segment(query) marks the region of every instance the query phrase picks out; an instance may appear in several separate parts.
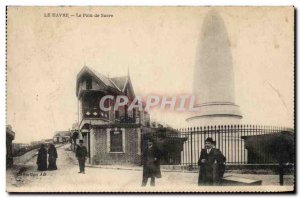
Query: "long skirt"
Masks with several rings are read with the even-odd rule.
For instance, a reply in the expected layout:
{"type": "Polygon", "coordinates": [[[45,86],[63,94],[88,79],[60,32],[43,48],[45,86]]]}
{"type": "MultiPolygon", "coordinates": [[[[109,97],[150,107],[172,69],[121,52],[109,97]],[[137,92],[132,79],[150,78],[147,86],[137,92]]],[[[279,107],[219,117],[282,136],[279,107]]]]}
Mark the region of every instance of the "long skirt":
{"type": "Polygon", "coordinates": [[[56,159],[57,158],[51,157],[48,158],[49,165],[48,166],[48,170],[57,170],[56,159]]]}
{"type": "Polygon", "coordinates": [[[38,171],[46,171],[47,169],[47,162],[48,161],[44,160],[38,163],[38,171]]]}

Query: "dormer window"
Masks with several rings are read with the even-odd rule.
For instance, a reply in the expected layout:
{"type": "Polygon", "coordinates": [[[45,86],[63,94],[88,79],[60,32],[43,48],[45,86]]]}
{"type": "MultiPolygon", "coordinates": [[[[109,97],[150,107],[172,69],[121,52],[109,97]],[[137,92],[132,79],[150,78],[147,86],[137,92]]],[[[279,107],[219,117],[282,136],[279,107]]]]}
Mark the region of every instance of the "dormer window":
{"type": "Polygon", "coordinates": [[[87,78],[86,83],[86,88],[87,90],[92,89],[92,79],[91,78],[87,78]]]}

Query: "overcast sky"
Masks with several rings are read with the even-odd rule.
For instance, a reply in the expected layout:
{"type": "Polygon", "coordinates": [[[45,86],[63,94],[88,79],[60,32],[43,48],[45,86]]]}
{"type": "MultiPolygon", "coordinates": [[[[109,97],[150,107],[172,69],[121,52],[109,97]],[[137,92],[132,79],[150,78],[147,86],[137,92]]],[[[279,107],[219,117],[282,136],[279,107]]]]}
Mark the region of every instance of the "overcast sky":
{"type": "MultiPolygon", "coordinates": [[[[77,99],[75,94],[76,76],[82,67],[86,65],[105,75],[112,77],[126,75],[129,67],[132,82],[136,95],[146,96],[153,94],[172,96],[191,93],[193,81],[193,72],[196,56],[196,49],[200,34],[203,20],[210,7],[136,8],[112,8],[108,7],[84,8],[29,8],[8,8],[7,109],[7,124],[11,124],[16,134],[15,142],[27,142],[44,138],[51,138],[56,130],[68,130],[77,119],[77,99]],[[83,13],[102,14],[113,14],[113,18],[61,18],[43,17],[46,12],[56,13],[66,12],[70,14],[83,13]]],[[[293,127],[293,72],[294,66],[293,43],[293,8],[215,8],[223,18],[229,36],[232,52],[235,81],[236,102],[240,107],[243,117],[242,123],[274,125],[293,127]]],[[[185,113],[176,113],[157,109],[151,112],[151,118],[165,122],[174,127],[179,128],[187,126],[185,113]]]]}

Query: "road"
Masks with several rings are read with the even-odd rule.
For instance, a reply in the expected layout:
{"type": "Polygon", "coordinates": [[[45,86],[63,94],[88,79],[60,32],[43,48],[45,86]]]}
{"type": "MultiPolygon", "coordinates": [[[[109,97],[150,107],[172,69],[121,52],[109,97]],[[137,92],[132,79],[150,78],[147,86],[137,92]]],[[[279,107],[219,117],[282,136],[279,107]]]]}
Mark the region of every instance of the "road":
{"type": "MultiPolygon", "coordinates": [[[[91,192],[105,192],[116,191],[120,192],[125,191],[148,191],[157,190],[168,191],[172,190],[181,191],[206,191],[207,188],[197,186],[198,173],[176,172],[162,172],[162,178],[156,180],[156,187],[141,187],[142,172],[140,169],[136,170],[123,170],[109,169],[90,167],[86,167],[86,174],[78,174],[79,168],[74,162],[74,158],[70,157],[73,153],[67,150],[68,146],[57,148],[58,156],[57,162],[58,170],[52,171],[38,172],[36,169],[36,156],[24,164],[20,176],[17,177],[16,181],[13,181],[13,174],[10,172],[7,173],[7,191],[12,192],[30,192],[34,191],[43,192],[82,192],[86,191],[91,192]]],[[[247,175],[253,177],[256,177],[262,179],[266,176],[264,185],[276,185],[278,175],[265,176],[267,175],[247,175]]],[[[211,187],[207,190],[215,190],[221,187],[211,187]]],[[[17,170],[21,170],[19,166],[17,170]]]]}

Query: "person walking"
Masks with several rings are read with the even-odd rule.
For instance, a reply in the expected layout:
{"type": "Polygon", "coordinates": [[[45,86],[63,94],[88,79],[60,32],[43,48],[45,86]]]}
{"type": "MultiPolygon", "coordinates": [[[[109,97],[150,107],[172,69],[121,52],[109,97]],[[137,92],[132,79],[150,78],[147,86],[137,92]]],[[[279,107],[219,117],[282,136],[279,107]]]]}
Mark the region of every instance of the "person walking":
{"type": "Polygon", "coordinates": [[[85,163],[87,155],[87,150],[85,146],[83,144],[83,140],[79,140],[79,145],[77,146],[76,153],[76,158],[77,158],[79,163],[79,167],[80,171],[78,173],[86,174],[85,173],[85,163]]]}
{"type": "Polygon", "coordinates": [[[58,156],[57,155],[57,151],[54,145],[55,144],[50,144],[48,151],[49,156],[48,157],[49,166],[48,164],[48,170],[57,170],[57,168],[56,161],[58,156]]]}
{"type": "Polygon", "coordinates": [[[223,176],[225,169],[225,164],[226,159],[219,149],[214,148],[213,144],[215,143],[212,138],[208,137],[205,141],[205,149],[202,149],[198,163],[198,166],[200,166],[198,181],[198,185],[219,185],[223,176]]]}
{"type": "Polygon", "coordinates": [[[46,171],[47,169],[47,151],[44,144],[41,144],[41,146],[38,152],[37,160],[36,164],[37,162],[38,168],[37,167],[38,171],[46,171]]]}
{"type": "Polygon", "coordinates": [[[154,146],[152,141],[148,141],[147,146],[142,155],[143,174],[142,185],[142,186],[146,186],[149,177],[150,179],[151,177],[150,184],[151,186],[155,186],[155,178],[161,178],[160,163],[161,154],[159,150],[156,148],[154,146]]]}

